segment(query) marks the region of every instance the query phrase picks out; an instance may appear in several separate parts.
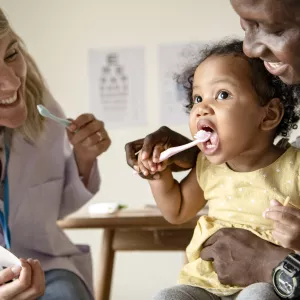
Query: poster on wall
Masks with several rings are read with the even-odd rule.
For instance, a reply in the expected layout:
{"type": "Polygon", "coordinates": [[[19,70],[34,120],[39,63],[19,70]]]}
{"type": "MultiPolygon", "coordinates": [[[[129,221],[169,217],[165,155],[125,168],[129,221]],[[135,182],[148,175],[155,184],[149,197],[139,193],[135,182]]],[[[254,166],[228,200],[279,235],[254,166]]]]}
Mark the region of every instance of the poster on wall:
{"type": "Polygon", "coordinates": [[[158,54],[159,72],[159,89],[160,119],[160,123],[167,126],[188,124],[188,114],[186,111],[185,105],[187,104],[185,89],[175,81],[175,75],[181,72],[183,68],[187,64],[191,63],[194,58],[195,60],[195,55],[200,47],[203,43],[197,43],[175,44],[166,44],[160,45],[158,54]]]}
{"type": "Polygon", "coordinates": [[[93,114],[98,118],[104,121],[107,128],[111,128],[115,129],[130,126],[142,125],[146,124],[145,97],[145,69],[144,48],[130,48],[106,50],[96,49],[90,49],[88,54],[89,72],[89,90],[90,108],[93,114]]]}

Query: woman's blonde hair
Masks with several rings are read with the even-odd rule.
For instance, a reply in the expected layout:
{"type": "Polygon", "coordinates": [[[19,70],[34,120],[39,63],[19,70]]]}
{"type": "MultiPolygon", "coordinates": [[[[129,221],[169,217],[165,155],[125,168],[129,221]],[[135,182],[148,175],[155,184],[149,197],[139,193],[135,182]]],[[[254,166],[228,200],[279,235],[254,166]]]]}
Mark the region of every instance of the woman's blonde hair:
{"type": "Polygon", "coordinates": [[[37,65],[27,51],[25,45],[20,37],[14,32],[9,23],[2,9],[0,7],[0,39],[9,34],[18,41],[19,47],[21,52],[24,57],[27,68],[27,72],[25,84],[25,98],[28,114],[26,121],[20,127],[16,129],[18,131],[29,141],[33,142],[44,129],[44,125],[43,118],[39,114],[37,110],[37,104],[43,104],[44,100],[43,100],[46,89],[44,81],[41,74],[38,69],[37,65]]]}

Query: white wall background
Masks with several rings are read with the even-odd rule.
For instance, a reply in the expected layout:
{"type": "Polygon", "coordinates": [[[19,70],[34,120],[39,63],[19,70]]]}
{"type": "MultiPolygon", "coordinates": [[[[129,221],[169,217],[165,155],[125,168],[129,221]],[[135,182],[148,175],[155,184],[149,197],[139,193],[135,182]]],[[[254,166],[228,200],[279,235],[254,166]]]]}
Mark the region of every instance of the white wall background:
{"type": "MultiPolygon", "coordinates": [[[[113,146],[98,160],[103,180],[101,191],[92,201],[118,201],[134,207],[153,202],[147,183],[132,174],[125,161],[124,146],[126,142],[139,138],[163,125],[158,122],[158,79],[157,48],[159,44],[214,40],[229,35],[242,35],[238,18],[232,9],[228,0],[117,0],[0,0],[0,6],[6,11],[13,27],[26,43],[31,53],[36,60],[54,96],[61,104],[68,116],[73,117],[89,110],[88,97],[88,76],[87,53],[89,48],[145,46],[146,72],[146,97],[148,120],[148,125],[144,127],[109,131],[113,146]]],[[[145,252],[141,253],[122,253],[117,255],[113,281],[112,300],[132,300],[149,299],[159,289],[175,284],[177,276],[183,260],[182,254],[172,252],[156,253],[145,252]]],[[[89,231],[69,231],[68,235],[76,242],[84,242],[92,245],[95,279],[97,280],[98,257],[101,246],[101,230],[91,230],[89,231]]],[[[180,126],[172,128],[189,136],[188,126],[180,126]]]]}

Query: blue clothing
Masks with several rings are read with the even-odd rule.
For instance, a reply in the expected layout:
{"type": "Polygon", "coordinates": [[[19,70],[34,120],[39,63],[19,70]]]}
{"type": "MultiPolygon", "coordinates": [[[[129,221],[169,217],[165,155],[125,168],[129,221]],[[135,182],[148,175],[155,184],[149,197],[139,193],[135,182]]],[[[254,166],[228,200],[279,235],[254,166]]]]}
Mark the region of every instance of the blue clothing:
{"type": "Polygon", "coordinates": [[[53,269],[55,270],[45,271],[46,287],[45,295],[37,299],[39,300],[94,300],[94,298],[89,291],[89,290],[81,278],[72,272],[62,269],[53,269]]]}

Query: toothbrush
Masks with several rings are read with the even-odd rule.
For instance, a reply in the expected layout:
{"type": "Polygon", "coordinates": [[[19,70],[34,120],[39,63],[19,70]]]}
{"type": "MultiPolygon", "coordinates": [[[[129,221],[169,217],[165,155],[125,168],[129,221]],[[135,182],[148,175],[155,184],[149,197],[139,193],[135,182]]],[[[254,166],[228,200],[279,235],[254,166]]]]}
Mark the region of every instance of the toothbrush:
{"type": "MultiPolygon", "coordinates": [[[[198,144],[199,143],[208,141],[211,136],[211,132],[203,131],[205,130],[199,130],[194,136],[195,140],[184,145],[179,146],[175,147],[172,147],[164,151],[160,154],[159,162],[161,162],[178,153],[188,149],[198,144]]],[[[138,172],[134,170],[133,172],[134,174],[138,174],[138,172]]],[[[138,151],[137,155],[139,153],[138,151]]]]}
{"type": "Polygon", "coordinates": [[[191,142],[184,145],[179,146],[175,147],[172,147],[164,151],[160,154],[159,162],[161,162],[178,153],[188,149],[198,144],[198,143],[205,142],[210,139],[211,133],[203,130],[199,130],[194,136],[195,140],[191,142]]]}
{"type": "Polygon", "coordinates": [[[46,118],[48,118],[52,119],[52,120],[57,122],[66,127],[69,127],[67,126],[71,125],[71,121],[70,121],[66,119],[60,118],[56,116],[51,113],[50,112],[47,108],[42,105],[37,105],[37,107],[39,114],[46,118]]]}

